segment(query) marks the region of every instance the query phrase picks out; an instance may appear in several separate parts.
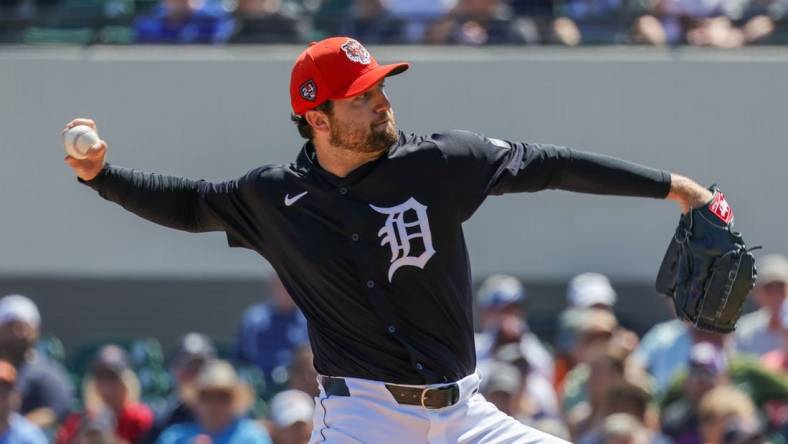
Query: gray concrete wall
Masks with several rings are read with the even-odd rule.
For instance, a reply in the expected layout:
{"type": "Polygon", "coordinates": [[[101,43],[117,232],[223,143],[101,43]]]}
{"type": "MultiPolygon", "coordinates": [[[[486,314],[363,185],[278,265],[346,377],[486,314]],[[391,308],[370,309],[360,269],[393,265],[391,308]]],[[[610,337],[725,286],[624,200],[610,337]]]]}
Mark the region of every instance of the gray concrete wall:
{"type": "MultiPolygon", "coordinates": [[[[59,130],[73,116],[93,116],[110,147],[110,161],[121,165],[198,178],[219,179],[237,176],[259,164],[291,161],[302,142],[288,120],[288,84],[290,64],[300,48],[272,47],[239,49],[151,48],[38,49],[6,48],[0,51],[0,274],[7,276],[194,276],[228,278],[258,278],[267,265],[252,252],[227,248],[221,234],[193,235],[166,229],[136,218],[77,183],[64,164],[59,130]]],[[[788,100],[788,50],[672,53],[645,49],[529,50],[484,51],[455,48],[380,48],[378,59],[414,61],[413,70],[387,83],[401,129],[422,132],[462,127],[499,138],[557,143],[613,155],[690,175],[703,183],[719,182],[728,195],[747,242],[766,245],[766,251],[788,252],[788,239],[783,232],[788,213],[784,175],[788,164],[786,104],[788,100]]],[[[591,197],[561,192],[490,198],[465,228],[476,276],[501,270],[542,279],[562,279],[582,270],[598,270],[626,280],[651,281],[679,213],[673,203],[625,198],[591,197]]]]}

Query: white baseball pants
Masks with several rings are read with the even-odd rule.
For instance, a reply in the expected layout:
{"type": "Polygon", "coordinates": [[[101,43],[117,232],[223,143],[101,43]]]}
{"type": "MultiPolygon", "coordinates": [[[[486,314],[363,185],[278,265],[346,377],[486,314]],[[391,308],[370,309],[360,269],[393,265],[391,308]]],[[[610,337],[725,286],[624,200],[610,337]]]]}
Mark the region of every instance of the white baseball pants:
{"type": "Polygon", "coordinates": [[[383,382],[352,378],[344,378],[351,396],[327,395],[321,384],[313,419],[313,430],[309,444],[327,443],[332,444],[448,444],[460,443],[511,444],[569,444],[565,441],[527,426],[500,411],[478,392],[480,377],[477,372],[458,381],[461,396],[455,405],[439,409],[427,409],[420,406],[400,405],[386,388],[383,382]]]}

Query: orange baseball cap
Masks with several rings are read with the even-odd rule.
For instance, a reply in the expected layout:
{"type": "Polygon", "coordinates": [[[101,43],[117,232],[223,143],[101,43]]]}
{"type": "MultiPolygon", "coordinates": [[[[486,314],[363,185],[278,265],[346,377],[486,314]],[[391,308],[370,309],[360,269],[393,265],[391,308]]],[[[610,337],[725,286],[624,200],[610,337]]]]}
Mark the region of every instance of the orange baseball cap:
{"type": "Polygon", "coordinates": [[[13,385],[16,383],[16,375],[17,373],[14,367],[8,361],[0,360],[0,381],[13,385]]]}
{"type": "Polygon", "coordinates": [[[347,98],[357,95],[370,88],[385,77],[402,73],[409,68],[409,63],[400,63],[380,65],[361,43],[349,37],[332,37],[313,43],[299,55],[292,69],[290,87],[291,103],[294,114],[301,115],[329,100],[347,98]]]}

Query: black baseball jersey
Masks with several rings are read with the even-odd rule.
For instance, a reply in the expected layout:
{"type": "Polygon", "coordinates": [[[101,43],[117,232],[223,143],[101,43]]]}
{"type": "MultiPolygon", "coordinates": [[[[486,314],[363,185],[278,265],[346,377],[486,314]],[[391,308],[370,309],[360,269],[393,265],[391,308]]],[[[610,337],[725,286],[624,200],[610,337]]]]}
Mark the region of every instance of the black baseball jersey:
{"type": "Polygon", "coordinates": [[[490,194],[536,191],[551,188],[583,192],[665,198],[670,188],[670,174],[608,157],[550,145],[506,142],[463,131],[453,131],[424,136],[400,134],[398,141],[384,154],[340,179],[320,167],[312,144],[307,142],[293,164],[258,167],[237,180],[215,183],[144,173],[109,165],[88,184],[106,198],[147,219],[172,228],[194,232],[225,231],[230,245],[255,250],[270,262],[307,319],[317,372],[325,375],[354,377],[406,384],[426,384],[457,380],[475,371],[471,273],[462,225],[490,194]]]}

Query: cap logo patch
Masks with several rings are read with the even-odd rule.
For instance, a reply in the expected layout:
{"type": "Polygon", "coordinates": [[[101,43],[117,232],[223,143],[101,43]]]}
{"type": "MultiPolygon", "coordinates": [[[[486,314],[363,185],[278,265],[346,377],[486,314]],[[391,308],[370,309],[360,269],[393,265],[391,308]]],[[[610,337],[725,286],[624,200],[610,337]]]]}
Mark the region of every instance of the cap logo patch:
{"type": "Polygon", "coordinates": [[[302,84],[299,89],[300,90],[300,94],[302,98],[308,101],[314,102],[316,100],[317,92],[317,88],[314,82],[310,79],[302,84]]]}
{"type": "Polygon", "coordinates": [[[709,210],[725,223],[729,224],[733,218],[733,211],[722,192],[715,193],[713,201],[709,205],[709,210]]]}
{"type": "Polygon", "coordinates": [[[365,65],[369,64],[371,61],[371,57],[368,51],[357,41],[353,39],[348,39],[341,47],[341,48],[349,60],[358,63],[365,65]]]}

